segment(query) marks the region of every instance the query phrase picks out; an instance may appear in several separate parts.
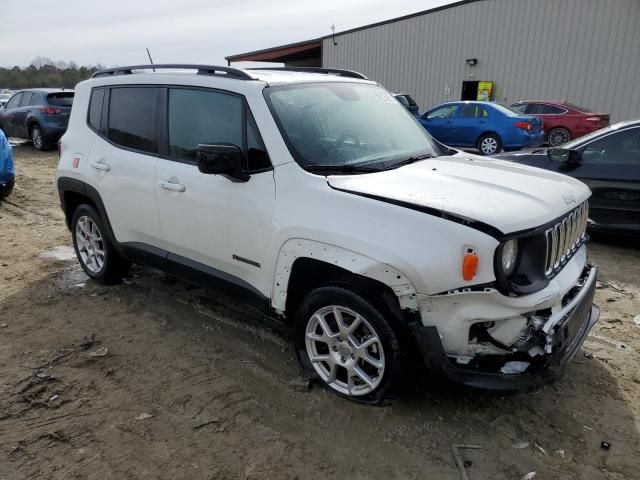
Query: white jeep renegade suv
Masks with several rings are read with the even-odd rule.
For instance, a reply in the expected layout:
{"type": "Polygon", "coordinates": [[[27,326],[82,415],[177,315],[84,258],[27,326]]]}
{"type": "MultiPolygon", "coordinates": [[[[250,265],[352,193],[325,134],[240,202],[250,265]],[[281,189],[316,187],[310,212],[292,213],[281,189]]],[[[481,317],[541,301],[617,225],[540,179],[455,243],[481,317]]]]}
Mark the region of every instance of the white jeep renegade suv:
{"type": "Polygon", "coordinates": [[[293,326],[295,348],[303,369],[341,396],[365,402],[380,402],[414,372],[416,357],[433,375],[475,388],[526,391],[560,376],[598,318],[598,308],[592,305],[597,269],[588,264],[585,246],[589,190],[571,177],[452,150],[436,142],[383,87],[355,72],[317,69],[271,69],[251,70],[193,65],[149,65],[103,70],[78,86],[67,132],[61,140],[57,184],[79,262],[89,277],[108,283],[120,280],[132,262],[153,266],[205,286],[228,289],[293,326]]]}

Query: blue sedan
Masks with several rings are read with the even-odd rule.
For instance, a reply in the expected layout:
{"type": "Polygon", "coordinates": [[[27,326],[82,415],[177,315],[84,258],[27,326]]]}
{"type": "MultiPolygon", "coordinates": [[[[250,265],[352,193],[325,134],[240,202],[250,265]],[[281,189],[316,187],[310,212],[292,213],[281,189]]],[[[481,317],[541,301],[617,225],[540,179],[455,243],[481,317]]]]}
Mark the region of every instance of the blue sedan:
{"type": "Polygon", "coordinates": [[[504,150],[513,150],[542,145],[545,139],[541,120],[535,117],[524,115],[509,107],[494,103],[474,101],[444,103],[424,113],[418,120],[433,137],[444,144],[457,147],[477,148],[482,154],[491,155],[504,150]]]}

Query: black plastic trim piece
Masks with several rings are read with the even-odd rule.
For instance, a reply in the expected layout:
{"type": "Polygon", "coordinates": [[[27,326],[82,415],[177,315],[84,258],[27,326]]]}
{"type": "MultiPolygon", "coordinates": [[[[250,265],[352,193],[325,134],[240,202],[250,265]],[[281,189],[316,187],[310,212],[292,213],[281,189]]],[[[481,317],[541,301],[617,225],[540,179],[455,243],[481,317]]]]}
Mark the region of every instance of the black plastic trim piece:
{"type": "Polygon", "coordinates": [[[504,233],[498,229],[488,224],[431,207],[423,206],[395,199],[359,192],[339,188],[329,185],[334,190],[383,202],[406,208],[430,215],[460,224],[482,232],[494,238],[499,239],[503,237],[504,233]]]}
{"type": "Polygon", "coordinates": [[[150,70],[173,69],[197,70],[197,75],[217,75],[228,78],[243,80],[254,80],[256,79],[241,69],[229,67],[208,65],[190,64],[151,64],[147,65],[140,65],[117,67],[99,70],[93,74],[91,78],[93,78],[110,75],[122,75],[133,74],[133,70],[150,70]]]}

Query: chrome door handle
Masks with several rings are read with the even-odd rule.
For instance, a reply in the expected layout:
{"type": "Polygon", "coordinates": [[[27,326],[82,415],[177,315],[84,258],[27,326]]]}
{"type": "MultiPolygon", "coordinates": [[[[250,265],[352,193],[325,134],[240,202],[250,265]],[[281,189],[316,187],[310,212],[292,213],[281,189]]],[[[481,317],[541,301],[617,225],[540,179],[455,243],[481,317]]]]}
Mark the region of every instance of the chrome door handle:
{"type": "Polygon", "coordinates": [[[92,161],[88,164],[93,168],[99,170],[105,171],[106,172],[110,171],[111,166],[105,163],[92,161]]]}
{"type": "Polygon", "coordinates": [[[175,183],[166,181],[159,181],[159,186],[164,189],[177,192],[184,192],[186,189],[185,185],[179,183],[175,183]]]}

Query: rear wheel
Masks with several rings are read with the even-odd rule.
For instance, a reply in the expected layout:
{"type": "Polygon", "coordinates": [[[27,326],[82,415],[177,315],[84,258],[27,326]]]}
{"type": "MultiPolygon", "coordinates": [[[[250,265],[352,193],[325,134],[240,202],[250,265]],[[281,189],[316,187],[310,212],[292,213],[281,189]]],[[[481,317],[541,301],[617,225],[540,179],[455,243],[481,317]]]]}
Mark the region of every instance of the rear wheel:
{"type": "Polygon", "coordinates": [[[37,125],[33,125],[30,130],[30,136],[33,146],[36,150],[43,151],[47,149],[47,146],[45,142],[41,128],[37,125]]]}
{"type": "Polygon", "coordinates": [[[559,127],[551,130],[548,135],[548,142],[551,147],[556,147],[568,142],[571,138],[570,132],[564,128],[559,127]]]}
{"type": "Polygon", "coordinates": [[[502,144],[500,139],[496,134],[488,133],[490,134],[485,134],[480,137],[477,143],[477,147],[480,152],[484,155],[492,155],[498,153],[502,150],[502,144]]]}
{"type": "Polygon", "coordinates": [[[341,396],[358,402],[379,404],[394,391],[402,373],[400,346],[396,335],[385,318],[385,312],[376,307],[359,293],[339,285],[333,285],[315,289],[306,297],[298,311],[294,327],[294,338],[298,357],[302,367],[327,388],[341,396]]]}
{"type": "Polygon", "coordinates": [[[105,234],[106,230],[100,216],[92,206],[83,203],[76,209],[72,221],[72,232],[75,251],[80,264],[87,275],[93,279],[108,284],[117,283],[127,274],[131,264],[119,255],[105,234]]]}

